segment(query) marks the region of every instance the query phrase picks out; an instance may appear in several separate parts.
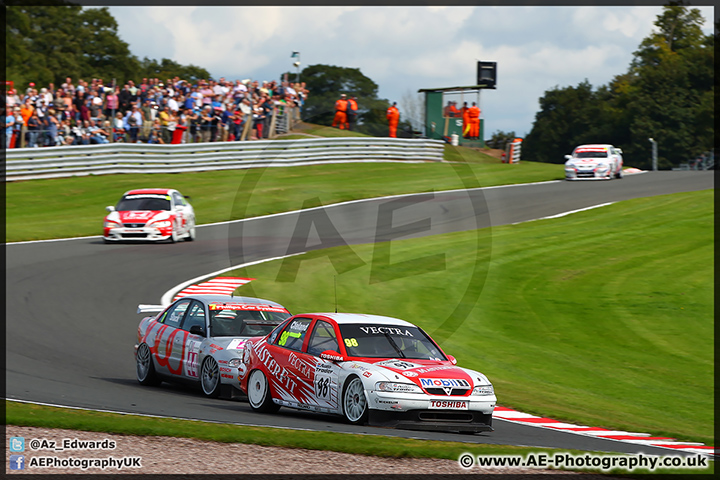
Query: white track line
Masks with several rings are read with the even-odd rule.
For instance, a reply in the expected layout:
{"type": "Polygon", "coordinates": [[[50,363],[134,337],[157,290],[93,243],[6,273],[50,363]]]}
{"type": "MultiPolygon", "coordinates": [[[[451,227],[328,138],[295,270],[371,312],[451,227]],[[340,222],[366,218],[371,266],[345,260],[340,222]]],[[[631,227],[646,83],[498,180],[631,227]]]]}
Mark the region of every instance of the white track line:
{"type": "Polygon", "coordinates": [[[300,252],[294,254],[270,258],[233,266],[220,270],[199,276],[175,286],[163,294],[161,298],[161,305],[165,306],[170,304],[173,298],[176,293],[197,282],[212,276],[213,277],[232,270],[246,267],[286,258],[307,253],[305,252],[300,252]]]}
{"type": "MultiPolygon", "coordinates": [[[[468,189],[457,189],[427,192],[420,192],[377,197],[347,201],[304,209],[241,219],[210,223],[197,225],[196,228],[230,224],[288,215],[315,210],[330,208],[363,202],[407,197],[408,196],[450,193],[454,193],[466,191],[488,190],[493,189],[519,187],[534,185],[549,184],[562,182],[559,180],[553,181],[537,182],[522,184],[502,185],[498,186],[480,187],[468,189]]],[[[5,245],[12,245],[53,242],[97,238],[102,238],[102,235],[92,235],[94,236],[74,237],[55,239],[9,242],[5,245]]]]}

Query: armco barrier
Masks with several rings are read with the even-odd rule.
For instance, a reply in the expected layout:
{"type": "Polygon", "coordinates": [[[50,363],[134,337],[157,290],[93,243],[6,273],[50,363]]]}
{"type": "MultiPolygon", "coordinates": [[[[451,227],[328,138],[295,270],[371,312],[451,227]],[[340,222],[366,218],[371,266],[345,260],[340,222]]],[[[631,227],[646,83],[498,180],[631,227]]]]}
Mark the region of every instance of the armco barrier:
{"type": "Polygon", "coordinates": [[[124,173],[171,173],[250,168],[255,167],[282,166],[363,161],[443,161],[443,141],[427,139],[399,139],[364,137],[337,138],[184,144],[176,145],[157,145],[120,143],[86,146],[70,146],[6,150],[6,181],[124,173]]]}

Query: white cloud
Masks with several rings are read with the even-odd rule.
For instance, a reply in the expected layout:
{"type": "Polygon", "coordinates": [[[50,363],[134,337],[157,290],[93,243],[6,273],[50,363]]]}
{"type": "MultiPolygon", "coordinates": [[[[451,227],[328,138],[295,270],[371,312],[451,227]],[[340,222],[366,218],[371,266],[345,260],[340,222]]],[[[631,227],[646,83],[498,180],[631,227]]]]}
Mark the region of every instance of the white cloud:
{"type": "MultiPolygon", "coordinates": [[[[119,24],[119,33],[137,57],[170,58],[182,64],[193,64],[207,69],[214,77],[276,79],[282,71],[295,71],[291,51],[301,51],[302,66],[325,64],[357,68],[379,85],[379,97],[398,101],[404,94],[422,89],[475,84],[477,60],[496,61],[498,65],[498,89],[483,93],[482,100],[487,126],[498,125],[497,129],[527,134],[538,109],[538,99],[549,89],[576,85],[587,78],[594,87],[608,83],[614,76],[625,72],[640,41],[650,33],[661,7],[442,7],[109,7],[119,24]]],[[[713,7],[699,7],[707,20],[703,31],[712,32],[713,7]]]]}

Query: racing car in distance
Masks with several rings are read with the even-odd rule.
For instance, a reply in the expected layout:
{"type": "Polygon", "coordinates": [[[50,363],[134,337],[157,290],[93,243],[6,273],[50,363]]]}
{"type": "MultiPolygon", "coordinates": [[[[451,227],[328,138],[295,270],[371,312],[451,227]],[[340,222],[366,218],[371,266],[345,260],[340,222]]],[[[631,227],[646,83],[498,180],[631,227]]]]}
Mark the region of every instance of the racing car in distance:
{"type": "Polygon", "coordinates": [[[189,241],[194,240],[196,235],[195,215],[193,208],[188,201],[189,197],[185,197],[176,190],[172,189],[139,189],[126,192],[115,207],[111,206],[105,207],[109,214],[104,218],[103,233],[103,238],[106,243],[121,241],[159,241],[168,240],[173,243],[183,238],[189,241]]]}
{"type": "Polygon", "coordinates": [[[613,178],[621,179],[623,176],[623,163],[622,150],[609,144],[592,144],[588,145],[581,145],[575,148],[572,155],[565,155],[565,175],[567,180],[588,179],[605,179],[609,180],[613,178]]]}
{"type": "Polygon", "coordinates": [[[243,393],[237,390],[237,379],[235,373],[241,362],[244,344],[249,337],[261,336],[268,333],[291,315],[282,305],[272,301],[254,298],[224,295],[193,295],[179,298],[169,306],[138,305],[138,313],[156,313],[142,319],[139,323],[135,348],[137,381],[143,385],[157,385],[164,380],[188,382],[200,385],[204,394],[212,398],[220,396],[235,398],[243,393]]]}
{"type": "Polygon", "coordinates": [[[497,401],[492,384],[482,373],[456,366],[456,360],[447,354],[420,328],[406,321],[383,316],[342,313],[296,314],[278,326],[268,336],[249,340],[245,345],[242,363],[238,370],[241,390],[246,392],[251,409],[261,412],[275,412],[282,406],[305,410],[342,415],[349,423],[391,426],[410,429],[451,431],[473,433],[492,430],[492,414],[497,401]]]}

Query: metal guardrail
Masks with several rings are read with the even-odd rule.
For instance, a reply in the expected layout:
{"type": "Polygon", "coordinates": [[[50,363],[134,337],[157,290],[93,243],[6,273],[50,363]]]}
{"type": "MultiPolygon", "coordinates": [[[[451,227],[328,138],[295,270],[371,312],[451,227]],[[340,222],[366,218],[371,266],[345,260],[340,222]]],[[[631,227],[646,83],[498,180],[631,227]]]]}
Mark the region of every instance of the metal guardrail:
{"type": "Polygon", "coordinates": [[[400,139],[363,137],[337,138],[208,143],[165,145],[122,143],[95,145],[16,149],[6,150],[5,181],[10,181],[78,176],[126,173],[177,173],[275,166],[304,165],[315,163],[332,163],[374,161],[443,161],[444,141],[428,139],[400,139]]]}
{"type": "Polygon", "coordinates": [[[679,164],[677,167],[673,167],[672,170],[680,171],[695,170],[710,170],[715,168],[714,157],[714,149],[709,151],[708,151],[701,154],[694,159],[687,162],[679,164]]]}

